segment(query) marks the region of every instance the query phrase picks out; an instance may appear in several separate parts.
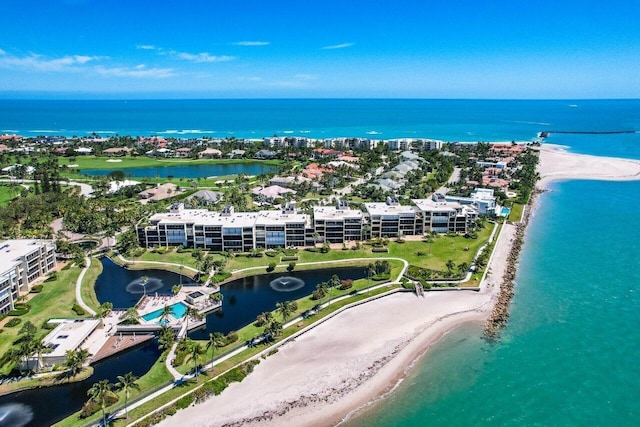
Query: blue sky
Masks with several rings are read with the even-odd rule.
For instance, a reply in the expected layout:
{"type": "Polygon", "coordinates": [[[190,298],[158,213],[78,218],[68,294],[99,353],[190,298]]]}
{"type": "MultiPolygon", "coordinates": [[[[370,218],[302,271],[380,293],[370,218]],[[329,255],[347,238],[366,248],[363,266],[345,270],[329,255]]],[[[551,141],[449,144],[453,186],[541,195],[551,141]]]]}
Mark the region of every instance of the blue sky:
{"type": "Polygon", "coordinates": [[[619,1],[529,0],[494,1],[318,0],[169,1],[165,0],[0,0],[0,15],[3,21],[0,37],[0,95],[4,97],[118,98],[177,98],[346,97],[451,98],[640,98],[640,0],[619,1]]]}

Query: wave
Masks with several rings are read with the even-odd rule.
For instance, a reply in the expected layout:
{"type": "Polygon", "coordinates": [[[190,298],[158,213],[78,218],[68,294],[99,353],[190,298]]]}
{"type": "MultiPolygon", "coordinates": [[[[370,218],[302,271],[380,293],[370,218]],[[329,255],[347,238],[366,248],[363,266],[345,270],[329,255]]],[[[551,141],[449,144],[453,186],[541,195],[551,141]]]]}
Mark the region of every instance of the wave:
{"type": "Polygon", "coordinates": [[[370,131],[366,132],[366,134],[371,135],[381,135],[382,133],[383,132],[373,131],[370,131]]]}
{"type": "Polygon", "coordinates": [[[212,134],[217,133],[217,131],[211,130],[189,129],[180,130],[174,129],[168,129],[170,130],[159,131],[155,133],[160,134],[176,134],[180,135],[191,134],[212,134]]]}
{"type": "Polygon", "coordinates": [[[525,124],[529,124],[546,126],[550,126],[551,124],[552,123],[544,122],[526,121],[505,121],[506,123],[525,124]]]}
{"type": "Polygon", "coordinates": [[[282,131],[282,133],[287,134],[292,134],[295,132],[292,130],[284,130],[286,131],[282,131]]]}
{"type": "Polygon", "coordinates": [[[61,130],[30,130],[27,132],[34,133],[58,133],[63,131],[61,130]]]}

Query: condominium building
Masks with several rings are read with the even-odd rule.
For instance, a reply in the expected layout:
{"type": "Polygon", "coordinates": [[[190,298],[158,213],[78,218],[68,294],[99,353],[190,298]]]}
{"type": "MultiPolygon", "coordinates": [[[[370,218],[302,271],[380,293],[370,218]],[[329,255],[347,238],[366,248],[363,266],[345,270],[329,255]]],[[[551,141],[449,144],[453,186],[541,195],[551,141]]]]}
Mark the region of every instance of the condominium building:
{"type": "Polygon", "coordinates": [[[55,254],[55,245],[53,241],[43,240],[23,239],[25,240],[10,240],[0,241],[0,315],[14,309],[14,303],[19,296],[29,292],[34,282],[54,269],[56,265],[55,254]]]}
{"type": "Polygon", "coordinates": [[[362,230],[363,222],[363,212],[359,210],[349,209],[347,201],[341,201],[334,206],[315,206],[313,209],[314,231],[320,241],[326,241],[330,243],[342,243],[346,241],[350,241],[363,240],[362,230]]]}
{"type": "Polygon", "coordinates": [[[458,202],[451,201],[447,201],[443,195],[435,192],[430,199],[416,199],[412,200],[416,207],[421,211],[424,223],[423,231],[428,232],[446,233],[447,232],[466,233],[475,222],[478,216],[478,211],[473,205],[464,205],[458,202]]]}
{"type": "Polygon", "coordinates": [[[370,233],[371,237],[395,237],[400,234],[405,235],[421,235],[423,232],[423,226],[422,213],[414,206],[400,205],[398,199],[393,197],[388,197],[386,202],[380,202],[364,203],[370,222],[370,233]]]}
{"type": "Polygon", "coordinates": [[[306,246],[313,238],[313,229],[311,228],[308,215],[296,213],[295,204],[290,202],[281,211],[234,212],[233,207],[225,207],[220,213],[201,209],[185,209],[182,203],[173,204],[168,212],[155,214],[149,220],[147,225],[137,227],[138,239],[143,246],[185,246],[220,251],[232,250],[244,253],[254,248],[270,248],[294,246],[306,246]]]}
{"type": "Polygon", "coordinates": [[[401,205],[397,199],[390,197],[383,203],[364,203],[366,212],[349,208],[345,201],[329,206],[314,206],[313,216],[297,213],[294,202],[286,204],[282,210],[251,212],[234,212],[233,207],[227,207],[218,213],[202,209],[185,209],[182,204],[176,203],[167,212],[153,215],[146,224],[137,227],[138,238],[142,246],[185,246],[220,251],[233,250],[239,252],[247,252],[254,248],[301,247],[314,245],[316,241],[338,243],[384,237],[421,235],[425,232],[467,232],[478,216],[478,210],[470,205],[446,201],[442,195],[437,194],[431,199],[412,200],[413,205],[401,205]]]}

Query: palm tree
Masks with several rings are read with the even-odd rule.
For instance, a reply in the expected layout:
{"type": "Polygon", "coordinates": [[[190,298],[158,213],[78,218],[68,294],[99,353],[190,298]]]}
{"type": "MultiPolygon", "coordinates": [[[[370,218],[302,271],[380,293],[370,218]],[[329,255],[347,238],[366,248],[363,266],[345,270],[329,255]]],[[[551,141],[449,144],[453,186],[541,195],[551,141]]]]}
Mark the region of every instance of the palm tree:
{"type": "Polygon", "coordinates": [[[38,340],[33,342],[31,350],[36,353],[37,357],[37,363],[36,370],[39,370],[43,365],[42,358],[42,354],[45,353],[50,352],[53,350],[52,349],[44,344],[42,340],[38,340]]]}
{"type": "Polygon", "coordinates": [[[276,321],[272,321],[265,329],[265,334],[269,334],[274,338],[278,336],[282,333],[283,327],[282,323],[276,321]]]}
{"type": "Polygon", "coordinates": [[[199,312],[197,308],[190,306],[189,306],[186,311],[185,315],[187,327],[187,331],[189,329],[188,325],[190,317],[191,318],[195,320],[201,320],[203,317],[201,313],[199,312]]]}
{"type": "Polygon", "coordinates": [[[83,349],[79,349],[75,350],[66,350],[66,359],[64,363],[65,367],[70,370],[70,377],[75,376],[83,365],[89,356],[88,350],[83,349]]]}
{"type": "Polygon", "coordinates": [[[175,335],[173,331],[165,325],[163,325],[159,335],[159,349],[162,351],[170,349],[175,341],[175,335]]]}
{"type": "Polygon", "coordinates": [[[196,380],[197,383],[199,370],[198,369],[198,359],[199,355],[203,354],[204,352],[202,347],[200,343],[196,342],[192,342],[190,347],[190,351],[192,359],[194,363],[194,368],[196,380]]]}
{"type": "Polygon", "coordinates": [[[285,302],[277,303],[276,306],[276,310],[281,314],[283,321],[283,325],[287,320],[294,310],[293,307],[293,303],[290,301],[283,301],[285,302]]]}
{"type": "Polygon", "coordinates": [[[128,399],[130,396],[131,389],[140,390],[140,386],[136,382],[139,378],[131,373],[133,372],[129,372],[122,376],[117,377],[118,381],[117,386],[123,390],[125,398],[125,412],[127,420],[128,418],[128,410],[127,405],[128,399]]]}
{"type": "Polygon", "coordinates": [[[171,308],[172,307],[165,304],[160,314],[159,319],[160,324],[164,324],[168,322],[168,317],[173,314],[171,308]]]}
{"type": "Polygon", "coordinates": [[[102,412],[103,425],[106,426],[106,416],[105,412],[106,406],[106,399],[113,386],[106,378],[93,384],[91,388],[86,393],[94,400],[100,404],[102,412]]]}
{"type": "Polygon", "coordinates": [[[369,263],[367,266],[366,271],[365,269],[368,279],[368,283],[370,287],[371,285],[371,277],[376,274],[376,272],[375,267],[373,263],[369,263]]]}
{"type": "Polygon", "coordinates": [[[205,351],[211,348],[212,352],[211,356],[213,360],[213,358],[215,351],[216,348],[221,346],[223,343],[223,339],[224,337],[222,333],[218,332],[213,332],[215,333],[209,333],[208,343],[207,343],[205,351]]]}
{"type": "Polygon", "coordinates": [[[448,276],[451,276],[453,269],[455,266],[455,264],[453,260],[449,259],[446,263],[447,273],[448,271],[448,276]]]}
{"type": "Polygon", "coordinates": [[[130,307],[121,315],[120,320],[127,324],[135,324],[139,323],[141,318],[139,314],[137,309],[134,307],[130,307]]]}

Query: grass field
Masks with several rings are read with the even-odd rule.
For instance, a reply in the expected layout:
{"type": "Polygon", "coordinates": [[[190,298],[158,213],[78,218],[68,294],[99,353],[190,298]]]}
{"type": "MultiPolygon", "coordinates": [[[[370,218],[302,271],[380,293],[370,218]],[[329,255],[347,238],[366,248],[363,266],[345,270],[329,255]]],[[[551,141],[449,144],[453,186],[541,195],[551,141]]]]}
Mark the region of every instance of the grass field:
{"type": "MultiPolygon", "coordinates": [[[[44,282],[44,286],[42,292],[36,295],[27,302],[31,305],[31,310],[27,313],[18,317],[21,319],[21,323],[13,328],[3,327],[0,336],[0,354],[4,355],[8,354],[14,341],[17,339],[19,330],[25,322],[29,321],[39,330],[38,335],[42,338],[49,332],[41,328],[42,324],[52,318],[75,318],[79,316],[72,311],[73,303],[75,299],[75,284],[81,270],[79,267],[72,267],[67,270],[62,270],[57,273],[57,279],[49,282],[44,282]]],[[[12,362],[7,362],[0,366],[0,374],[8,375],[14,366],[12,362]]]]}
{"type": "Polygon", "coordinates": [[[81,295],[83,300],[88,306],[97,311],[98,311],[100,305],[95,292],[95,284],[97,277],[101,274],[103,269],[100,261],[96,258],[90,258],[90,266],[83,279],[81,291],[81,295]]]}
{"type": "Polygon", "coordinates": [[[86,156],[78,156],[73,158],[61,158],[58,164],[63,165],[78,164],[77,169],[83,170],[86,169],[122,169],[163,166],[198,165],[227,164],[252,164],[259,163],[269,165],[279,165],[283,162],[276,160],[236,159],[188,159],[166,158],[158,159],[151,157],[144,156],[136,157],[108,157],[86,156]],[[122,160],[119,162],[107,161],[109,160],[122,160]]]}
{"type": "Polygon", "coordinates": [[[19,195],[23,187],[17,185],[13,185],[5,183],[0,184],[0,206],[5,205],[15,197],[19,195]]]}

